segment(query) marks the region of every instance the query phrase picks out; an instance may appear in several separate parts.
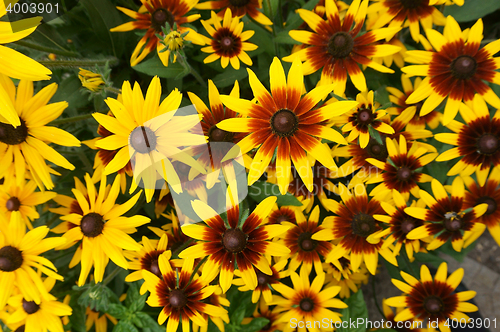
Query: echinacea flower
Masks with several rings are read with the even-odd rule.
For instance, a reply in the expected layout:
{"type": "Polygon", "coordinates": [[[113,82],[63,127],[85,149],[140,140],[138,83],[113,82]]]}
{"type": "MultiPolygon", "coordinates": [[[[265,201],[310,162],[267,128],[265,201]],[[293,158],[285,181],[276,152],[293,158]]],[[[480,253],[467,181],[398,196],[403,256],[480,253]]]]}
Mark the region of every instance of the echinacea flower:
{"type": "Polygon", "coordinates": [[[310,154],[327,168],[337,168],[328,148],[321,143],[321,138],[343,144],[347,143],[343,136],[337,131],[330,127],[327,122],[331,117],[340,115],[348,111],[358,104],[354,101],[339,101],[315,109],[316,105],[332,91],[334,85],[326,85],[315,88],[304,96],[302,96],[304,77],[301,63],[297,58],[293,63],[286,79],[282,63],[275,57],[270,67],[270,77],[271,95],[265,88],[252,70],[248,69],[250,85],[258,104],[248,100],[239,99],[229,96],[220,96],[224,105],[248,118],[239,118],[227,119],[217,124],[218,128],[232,132],[244,132],[250,134],[238,143],[242,154],[248,153],[251,149],[259,147],[250,167],[247,184],[251,185],[260,178],[276,152],[276,175],[281,194],[285,194],[289,185],[292,162],[309,191],[313,190],[312,171],[306,152],[310,154]]]}
{"type": "Polygon", "coordinates": [[[52,143],[64,146],[80,146],[80,141],[71,134],[59,128],[46,125],[61,115],[63,111],[69,104],[65,101],[47,104],[57,90],[57,84],[53,83],[45,87],[33,96],[33,81],[21,80],[16,88],[12,80],[0,73],[0,87],[6,90],[7,97],[15,106],[14,108],[21,121],[20,125],[16,127],[0,122],[0,158],[2,162],[0,166],[0,177],[4,176],[9,168],[14,168],[17,185],[21,185],[25,179],[27,170],[40,188],[52,189],[54,185],[50,175],[51,170],[45,160],[49,161],[66,169],[73,170],[74,166],[58,152],[47,144],[52,143]]]}
{"type": "Polygon", "coordinates": [[[116,8],[137,21],[128,22],[111,29],[112,32],[121,32],[135,30],[147,30],[139,42],[133,52],[130,60],[131,66],[135,66],[140,62],[156,47],[160,59],[165,66],[168,66],[170,53],[169,51],[161,52],[166,47],[156,35],[164,36],[162,29],[167,23],[172,30],[175,22],[178,30],[181,34],[188,32],[184,39],[198,45],[205,45],[203,37],[194,30],[186,25],[195,21],[201,16],[197,14],[186,16],[198,2],[198,0],[191,1],[183,0],[141,0],[144,10],[136,12],[127,8],[117,6],[116,8]]]}
{"type": "Polygon", "coordinates": [[[463,179],[458,175],[452,183],[451,198],[448,195],[443,185],[435,179],[432,180],[431,184],[434,197],[425,191],[420,190],[420,196],[430,209],[426,209],[419,207],[407,207],[404,211],[409,215],[426,222],[425,224],[412,230],[406,237],[411,240],[422,239],[431,236],[435,237],[427,246],[427,250],[435,250],[451,239],[451,244],[455,251],[459,252],[464,248],[468,247],[472,243],[481,235],[486,228],[484,224],[476,221],[477,218],[481,216],[487,211],[488,204],[480,204],[471,209],[464,209],[464,200],[465,192],[463,179]]]}
{"type": "Polygon", "coordinates": [[[216,10],[221,9],[218,14],[220,18],[224,17],[225,13],[229,10],[231,10],[233,16],[240,18],[246,15],[246,14],[259,23],[263,25],[272,25],[273,23],[270,19],[263,14],[259,9],[262,9],[262,0],[213,0],[211,1],[205,1],[197,4],[196,7],[198,9],[207,9],[216,10]]]}
{"type": "Polygon", "coordinates": [[[158,317],[158,322],[161,326],[168,319],[166,332],[175,332],[181,322],[183,332],[190,332],[189,323],[191,321],[199,326],[207,326],[208,322],[201,314],[204,313],[209,316],[220,317],[228,312],[222,307],[206,303],[203,301],[215,291],[216,285],[208,286],[212,278],[204,278],[205,275],[199,276],[193,271],[194,260],[190,258],[185,259],[181,269],[173,270],[165,255],[159,255],[159,267],[162,278],[161,279],[147,270],[143,270],[143,277],[146,284],[146,288],[151,292],[146,302],[152,307],[161,307],[162,309],[158,317]]]}
{"type": "Polygon", "coordinates": [[[500,110],[496,111],[495,115],[491,118],[490,113],[486,104],[482,97],[476,95],[473,100],[471,107],[464,104],[460,105],[460,112],[466,124],[456,121],[451,121],[447,127],[455,133],[439,133],[435,135],[435,139],[441,142],[457,146],[440,154],[435,161],[445,161],[461,157],[448,172],[447,175],[451,176],[459,174],[462,176],[468,176],[475,172],[479,185],[484,185],[491,167],[494,171],[500,171],[500,110]]]}
{"type": "Polygon", "coordinates": [[[433,279],[427,266],[422,264],[420,271],[420,280],[419,280],[401,270],[401,275],[405,282],[396,279],[392,279],[393,284],[404,293],[404,295],[390,298],[386,300],[386,304],[393,307],[402,307],[406,309],[398,313],[394,319],[396,322],[409,320],[425,322],[430,321],[438,321],[439,329],[443,332],[450,332],[450,329],[446,323],[448,319],[452,319],[469,321],[469,317],[463,312],[473,312],[478,310],[475,305],[466,301],[471,299],[476,295],[475,291],[454,292],[463,278],[464,272],[463,267],[457,270],[448,276],[446,263],[441,263],[433,279]]]}
{"type": "Polygon", "coordinates": [[[443,117],[443,126],[451,122],[455,117],[462,101],[471,102],[475,94],[479,94],[491,105],[496,108],[500,108],[500,99],[484,81],[500,85],[500,73],[496,71],[500,66],[497,59],[493,57],[500,49],[500,40],[496,40],[480,48],[483,37],[483,24],[480,18],[469,30],[467,40],[453,16],[448,15],[443,34],[433,29],[426,30],[427,37],[435,50],[425,51],[417,50],[407,51],[405,61],[418,64],[402,68],[402,71],[410,76],[426,76],[421,84],[405,101],[409,104],[415,104],[425,99],[420,112],[421,117],[428,114],[446,99],[447,99],[443,117]]]}
{"type": "Polygon", "coordinates": [[[304,75],[309,75],[322,68],[321,79],[322,84],[336,83],[333,91],[338,95],[343,95],[348,75],[352,82],[359,91],[367,90],[365,77],[358,65],[365,65],[382,73],[393,73],[394,71],[372,60],[373,57],[382,57],[397,53],[401,47],[388,44],[375,44],[376,41],[394,36],[401,28],[385,28],[369,31],[359,36],[365,21],[368,0],[353,0],[344,18],[340,18],[338,7],[333,0],[325,0],[326,14],[326,21],[314,12],[299,8],[297,12],[313,31],[299,30],[290,31],[290,36],[297,41],[302,43],[307,47],[282,59],[291,63],[296,56],[304,62],[304,75]]]}
{"type": "Polygon", "coordinates": [[[245,220],[240,220],[240,209],[238,204],[232,204],[233,199],[229,193],[227,199],[227,223],[208,205],[200,201],[194,201],[192,205],[194,210],[208,226],[203,226],[199,224],[186,225],[182,227],[182,231],[189,236],[202,242],[183,250],[179,255],[180,258],[196,258],[208,256],[204,269],[211,271],[220,271],[219,282],[224,294],[228,290],[232,283],[236,263],[242,277],[249,289],[254,290],[258,285],[258,281],[254,266],[266,275],[271,276],[272,271],[265,255],[280,256],[287,255],[291,251],[283,245],[270,241],[276,236],[285,232],[289,227],[277,224],[271,225],[266,225],[266,219],[277,198],[273,196],[264,199],[245,220]]]}
{"type": "Polygon", "coordinates": [[[257,45],[247,42],[253,35],[255,31],[249,30],[243,32],[244,23],[239,21],[239,17],[232,17],[230,8],[225,13],[221,26],[220,18],[212,11],[212,21],[213,27],[207,22],[202,20],[201,23],[213,39],[207,38],[206,41],[210,46],[202,48],[201,51],[207,53],[213,53],[204,59],[204,63],[210,63],[220,58],[222,68],[226,68],[229,63],[237,71],[240,67],[240,60],[248,66],[250,66],[254,63],[245,51],[252,51],[257,49],[257,45]]]}

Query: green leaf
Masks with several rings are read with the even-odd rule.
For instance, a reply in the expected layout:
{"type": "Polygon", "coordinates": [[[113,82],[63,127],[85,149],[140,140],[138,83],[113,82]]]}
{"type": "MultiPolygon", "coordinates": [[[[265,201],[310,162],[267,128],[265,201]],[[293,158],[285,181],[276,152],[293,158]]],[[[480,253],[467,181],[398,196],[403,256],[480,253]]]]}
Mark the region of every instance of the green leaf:
{"type": "Polygon", "coordinates": [[[148,60],[142,62],[137,65],[132,67],[136,71],[146,74],[150,76],[157,76],[163,78],[176,78],[180,75],[184,73],[187,75],[185,72],[185,68],[180,64],[178,62],[169,64],[169,67],[164,66],[159,58],[155,53],[155,56],[148,60]]]}
{"type": "Polygon", "coordinates": [[[474,21],[487,15],[499,9],[500,9],[500,1],[496,0],[466,0],[463,6],[451,5],[453,6],[447,6],[444,11],[444,16],[452,15],[458,22],[465,22],[474,21]]]}
{"type": "Polygon", "coordinates": [[[235,70],[233,67],[229,67],[224,70],[224,72],[219,74],[214,77],[213,81],[215,85],[219,88],[227,87],[232,85],[236,82],[234,81],[239,81],[239,82],[244,79],[248,76],[248,73],[246,69],[242,67],[241,66],[239,70],[235,70]]]}
{"type": "Polygon", "coordinates": [[[267,182],[261,181],[256,181],[248,190],[248,194],[254,201],[259,202],[270,196],[277,196],[277,204],[280,206],[301,206],[302,204],[297,198],[288,192],[284,195],[280,195],[279,187],[275,184],[267,182]]]}
{"type": "Polygon", "coordinates": [[[117,325],[116,324],[112,331],[115,332],[139,332],[139,330],[133,325],[130,322],[122,320],[120,321],[119,321],[117,325]]]}
{"type": "Polygon", "coordinates": [[[293,39],[289,34],[289,30],[285,30],[278,33],[274,39],[276,43],[281,44],[301,44],[301,43],[293,39]]]}
{"type": "Polygon", "coordinates": [[[445,260],[441,258],[432,252],[426,253],[418,252],[420,253],[415,253],[414,256],[416,260],[423,263],[430,264],[436,268],[438,268],[441,263],[445,262],[445,260]]]}
{"type": "Polygon", "coordinates": [[[164,332],[165,328],[160,326],[155,319],[154,319],[149,315],[143,312],[137,312],[136,315],[137,319],[141,320],[144,326],[146,326],[153,332],[164,332]]]}
{"type": "Polygon", "coordinates": [[[130,308],[130,311],[134,312],[141,311],[143,308],[145,304],[147,297],[147,293],[140,295],[140,282],[135,282],[130,284],[129,289],[127,292],[127,296],[125,300],[125,305],[130,308]]]}
{"type": "Polygon", "coordinates": [[[383,145],[384,143],[381,137],[379,132],[376,130],[370,125],[368,126],[369,132],[370,137],[374,138],[380,145],[383,145]]]}
{"type": "Polygon", "coordinates": [[[107,313],[116,318],[120,320],[121,319],[125,319],[126,315],[127,316],[128,309],[122,305],[114,303],[110,303],[108,307],[107,313]]]}
{"type": "Polygon", "coordinates": [[[100,40],[106,45],[111,45],[114,55],[118,57],[123,53],[125,42],[125,36],[123,32],[112,32],[109,30],[121,24],[122,20],[116,9],[110,1],[94,0],[81,0],[80,2],[83,4],[87,11],[93,30],[100,40]]]}
{"type": "Polygon", "coordinates": [[[262,317],[256,317],[258,318],[253,318],[249,324],[243,325],[244,331],[247,332],[255,332],[259,331],[265,326],[269,323],[269,319],[262,317]]]}
{"type": "Polygon", "coordinates": [[[70,331],[81,332],[86,332],[85,324],[86,320],[86,308],[77,304],[77,296],[72,296],[69,304],[73,310],[71,316],[70,314],[69,319],[70,323],[69,324],[71,327],[70,331]]]}
{"type": "Polygon", "coordinates": [[[455,251],[452,246],[451,244],[451,240],[449,240],[442,246],[438,249],[440,251],[452,257],[457,261],[461,263],[462,263],[469,252],[473,250],[477,242],[477,241],[474,242],[466,248],[464,249],[460,252],[455,251]]]}
{"type": "MultiPolygon", "coordinates": [[[[303,21],[298,13],[294,13],[296,14],[290,15],[290,16],[286,23],[286,24],[285,28],[289,31],[293,29],[295,29],[301,25],[299,24],[303,23],[303,21]]],[[[320,0],[314,0],[312,1],[307,1],[305,5],[301,8],[308,10],[312,10],[316,5],[319,1],[320,0]]]]}
{"type": "Polygon", "coordinates": [[[279,0],[263,0],[262,2],[262,6],[264,14],[272,21],[274,21],[274,19],[279,9],[279,0]]]}
{"type": "Polygon", "coordinates": [[[358,292],[352,295],[345,302],[349,307],[341,310],[342,318],[343,322],[349,322],[349,324],[344,323],[344,325],[349,325],[346,327],[341,327],[336,331],[343,332],[366,332],[366,322],[368,318],[368,312],[366,304],[361,289],[358,292]],[[363,319],[364,323],[358,325],[359,319],[363,319]],[[356,320],[356,325],[351,323],[356,320]]]}

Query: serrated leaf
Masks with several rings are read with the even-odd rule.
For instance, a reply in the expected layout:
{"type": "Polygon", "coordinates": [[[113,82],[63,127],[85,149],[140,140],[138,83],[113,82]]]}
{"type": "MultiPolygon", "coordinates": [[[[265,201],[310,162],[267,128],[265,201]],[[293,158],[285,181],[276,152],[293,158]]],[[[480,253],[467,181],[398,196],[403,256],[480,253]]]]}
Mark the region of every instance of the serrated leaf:
{"type": "MultiPolygon", "coordinates": [[[[361,289],[356,293],[351,295],[345,302],[349,307],[341,310],[342,317],[342,321],[345,322],[356,321],[360,318],[362,318],[366,321],[368,318],[368,312],[366,304],[361,289]]],[[[336,331],[343,332],[366,332],[366,324],[355,324],[354,328],[350,323],[348,327],[341,327],[336,331]]]]}
{"type": "Polygon", "coordinates": [[[185,68],[180,64],[178,62],[169,64],[169,67],[164,66],[159,58],[155,53],[155,56],[148,60],[142,62],[131,68],[137,71],[146,74],[150,76],[157,76],[163,78],[177,78],[180,74],[185,73],[185,68]]]}
{"type": "Polygon", "coordinates": [[[129,284],[129,288],[127,292],[127,296],[125,300],[125,305],[129,308],[131,312],[135,312],[140,311],[142,310],[145,304],[148,295],[147,293],[142,295],[140,293],[140,287],[141,283],[139,282],[136,282],[129,284]]]}
{"type": "Polygon", "coordinates": [[[128,309],[122,305],[114,303],[110,303],[108,307],[107,313],[114,317],[118,319],[125,319],[128,309]]]}
{"type": "Polygon", "coordinates": [[[249,187],[248,194],[254,201],[259,202],[270,196],[277,196],[277,204],[280,206],[301,206],[302,204],[296,197],[291,194],[287,192],[285,195],[281,195],[278,186],[274,184],[268,182],[260,181],[256,181],[253,185],[249,187]]]}

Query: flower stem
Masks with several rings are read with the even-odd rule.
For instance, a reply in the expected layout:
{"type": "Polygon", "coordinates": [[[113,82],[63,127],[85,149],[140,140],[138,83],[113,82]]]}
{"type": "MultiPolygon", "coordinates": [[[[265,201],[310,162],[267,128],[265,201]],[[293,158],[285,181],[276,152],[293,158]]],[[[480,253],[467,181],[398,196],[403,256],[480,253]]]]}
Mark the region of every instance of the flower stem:
{"type": "Polygon", "coordinates": [[[177,256],[180,252],[193,243],[193,239],[190,239],[184,243],[180,246],[172,253],[172,257],[174,258],[174,257],[178,258],[177,256]]]}
{"type": "Polygon", "coordinates": [[[105,91],[113,93],[117,95],[121,94],[121,89],[119,89],[109,86],[108,86],[104,87],[104,89],[105,91]]]}
{"type": "Polygon", "coordinates": [[[377,296],[375,285],[375,276],[372,275],[371,277],[372,281],[372,286],[373,298],[376,306],[378,310],[382,317],[386,317],[385,316],[378,303],[376,294],[377,296]]]}
{"type": "Polygon", "coordinates": [[[208,258],[208,256],[205,256],[195,267],[192,273],[189,281],[188,284],[192,281],[193,277],[197,274],[197,272],[203,263],[205,263],[205,262],[208,258]]]}
{"type": "Polygon", "coordinates": [[[105,66],[107,62],[111,66],[118,64],[119,60],[115,57],[108,57],[104,59],[75,59],[47,61],[37,61],[41,64],[49,68],[75,68],[77,69],[81,67],[105,66]]]}
{"type": "Polygon", "coordinates": [[[90,113],[86,114],[85,114],[73,117],[60,119],[59,120],[55,120],[49,123],[48,125],[55,126],[68,123],[77,122],[79,121],[88,119],[92,117],[92,114],[90,113]]]}
{"type": "Polygon", "coordinates": [[[25,47],[44,52],[51,53],[58,55],[70,57],[76,57],[80,56],[77,53],[65,50],[63,50],[55,49],[23,40],[19,40],[13,43],[25,47]]]}
{"type": "Polygon", "coordinates": [[[402,252],[403,260],[404,258],[405,262],[408,267],[410,274],[416,278],[418,278],[418,276],[413,269],[410,262],[406,252],[405,250],[400,251],[402,252]]]}
{"type": "Polygon", "coordinates": [[[121,272],[122,268],[119,266],[118,266],[103,280],[102,285],[103,286],[107,285],[110,282],[114,279],[117,274],[121,272]]]}

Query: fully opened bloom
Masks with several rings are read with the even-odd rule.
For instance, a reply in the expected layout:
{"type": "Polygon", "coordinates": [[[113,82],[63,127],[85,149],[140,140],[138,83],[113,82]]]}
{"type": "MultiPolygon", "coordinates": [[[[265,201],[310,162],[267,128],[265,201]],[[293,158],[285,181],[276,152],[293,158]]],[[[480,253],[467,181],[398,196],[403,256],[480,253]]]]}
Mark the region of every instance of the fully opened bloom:
{"type": "Polygon", "coordinates": [[[204,59],[204,63],[209,63],[221,59],[221,64],[222,68],[226,68],[229,63],[237,71],[240,67],[240,60],[248,66],[252,66],[252,61],[245,51],[251,51],[257,49],[256,45],[246,41],[253,36],[254,31],[248,30],[243,32],[244,23],[239,21],[239,17],[231,17],[231,9],[227,9],[221,26],[219,17],[212,11],[212,20],[213,28],[207,21],[200,21],[213,39],[207,38],[207,42],[210,46],[205,47],[200,50],[206,53],[213,53],[204,59]]]}
{"type": "Polygon", "coordinates": [[[340,115],[348,111],[358,104],[354,101],[344,101],[336,102],[317,108],[315,106],[332,91],[333,85],[324,85],[314,89],[302,97],[303,83],[304,79],[301,62],[297,59],[293,62],[287,79],[282,65],[279,59],[275,58],[270,66],[270,77],[271,95],[265,88],[252,70],[248,69],[250,85],[259,104],[229,96],[221,96],[221,100],[226,106],[248,118],[228,119],[218,124],[218,128],[228,131],[250,133],[238,143],[242,154],[249,152],[253,148],[259,148],[250,167],[247,184],[251,185],[260,178],[276,152],[276,168],[278,185],[282,194],[286,193],[289,184],[292,162],[309,191],[313,190],[312,169],[306,154],[310,154],[322,164],[328,168],[337,168],[328,148],[320,142],[322,138],[338,143],[346,144],[344,137],[326,123],[331,117],[340,115]]]}
{"type": "Polygon", "coordinates": [[[401,270],[401,275],[405,282],[396,279],[392,279],[393,284],[404,293],[404,295],[390,298],[386,300],[386,304],[393,307],[402,307],[406,309],[398,313],[394,319],[396,321],[403,321],[410,320],[427,322],[428,318],[431,321],[438,321],[439,329],[443,332],[449,332],[450,328],[446,325],[447,319],[454,319],[457,321],[469,321],[469,317],[463,312],[473,312],[478,310],[476,306],[466,301],[470,300],[476,295],[475,291],[454,292],[463,278],[464,272],[463,267],[457,270],[448,276],[446,263],[441,263],[433,279],[427,266],[422,264],[420,272],[420,280],[419,280],[401,270]]]}
{"type": "Polygon", "coordinates": [[[290,250],[283,245],[270,241],[276,236],[285,232],[289,227],[281,225],[266,225],[266,217],[271,210],[277,198],[273,196],[264,199],[245,220],[240,221],[240,210],[237,204],[233,205],[229,194],[227,200],[227,224],[211,207],[200,201],[193,201],[194,211],[204,220],[207,226],[196,224],[182,226],[182,231],[193,238],[204,241],[186,249],[179,254],[179,258],[196,258],[208,256],[204,270],[217,272],[220,268],[219,283],[224,293],[228,290],[232,282],[236,263],[242,277],[249,289],[255,289],[258,285],[258,281],[254,266],[269,277],[273,273],[267,260],[264,255],[281,256],[288,254],[290,250]]]}
{"type": "Polygon", "coordinates": [[[59,128],[46,125],[61,115],[63,111],[68,105],[66,101],[47,104],[56,92],[57,84],[50,84],[33,95],[33,81],[21,80],[16,88],[12,80],[0,74],[0,87],[8,91],[7,97],[14,106],[22,124],[16,127],[0,122],[0,160],[0,177],[4,177],[9,168],[13,168],[17,185],[21,185],[25,179],[27,170],[40,188],[52,189],[54,185],[50,175],[51,170],[45,160],[49,161],[66,169],[73,170],[74,166],[58,152],[47,144],[52,143],[64,146],[80,146],[80,141],[71,134],[59,128]]]}
{"type": "Polygon", "coordinates": [[[263,25],[273,25],[272,21],[262,13],[259,9],[262,9],[262,0],[217,0],[213,1],[205,1],[196,5],[196,9],[210,9],[214,10],[223,9],[217,14],[220,18],[224,17],[225,13],[229,10],[231,11],[233,16],[240,18],[247,14],[253,19],[263,25]]]}
{"type": "Polygon", "coordinates": [[[434,239],[428,244],[427,249],[432,250],[437,249],[449,240],[454,249],[458,252],[472,243],[482,234],[485,229],[485,225],[476,221],[477,218],[481,216],[487,211],[488,204],[480,204],[471,209],[465,210],[463,205],[465,193],[464,187],[464,183],[461,177],[457,176],[452,184],[451,199],[442,184],[434,178],[431,183],[434,197],[425,191],[420,190],[420,196],[430,209],[426,209],[419,207],[408,207],[404,211],[411,216],[425,221],[425,224],[412,230],[407,236],[408,239],[422,239],[434,235],[434,239]]]}
{"type": "Polygon", "coordinates": [[[455,118],[461,102],[471,102],[475,94],[479,94],[491,105],[496,108],[500,108],[500,99],[484,81],[500,85],[500,73],[496,71],[500,66],[498,59],[493,57],[500,49],[500,39],[480,47],[483,36],[483,24],[480,18],[470,30],[467,39],[454,18],[449,14],[443,34],[431,29],[426,30],[427,37],[435,50],[425,51],[416,50],[407,52],[405,61],[418,64],[402,68],[403,72],[411,76],[426,76],[419,86],[408,98],[406,102],[410,104],[414,104],[426,99],[421,108],[420,115],[426,115],[432,111],[447,98],[442,124],[446,125],[455,118]]]}
{"type": "Polygon", "coordinates": [[[326,21],[313,12],[303,9],[297,11],[301,17],[313,31],[299,30],[290,30],[290,36],[297,41],[301,42],[307,47],[283,59],[292,62],[295,57],[299,57],[304,62],[304,74],[309,75],[322,68],[321,82],[327,84],[333,82],[337,83],[334,88],[335,95],[343,95],[348,75],[356,88],[360,91],[367,91],[366,78],[358,65],[365,65],[375,70],[385,73],[393,73],[394,71],[372,60],[371,57],[382,57],[397,53],[401,47],[388,44],[376,44],[375,42],[382,39],[391,37],[401,29],[399,28],[384,28],[367,32],[360,35],[365,20],[368,0],[353,0],[344,18],[340,18],[338,7],[333,0],[325,0],[326,14],[326,21]]]}
{"type": "Polygon", "coordinates": [[[163,278],[161,278],[146,270],[143,271],[143,278],[145,279],[146,287],[151,293],[146,303],[153,307],[163,307],[158,317],[158,323],[163,324],[168,318],[166,332],[176,332],[180,322],[182,325],[182,332],[190,332],[189,322],[192,322],[199,326],[207,326],[208,322],[202,315],[203,312],[209,316],[220,317],[228,312],[221,307],[206,303],[203,300],[210,296],[216,290],[216,285],[208,286],[212,278],[206,278],[205,275],[199,276],[193,272],[194,259],[189,258],[185,260],[179,272],[178,268],[174,271],[164,255],[160,255],[159,260],[159,272],[163,278]]]}
{"type": "Polygon", "coordinates": [[[163,36],[162,28],[167,24],[173,29],[175,23],[180,33],[188,32],[184,39],[198,45],[205,45],[203,37],[194,30],[186,25],[197,20],[201,16],[197,14],[186,16],[198,2],[198,0],[191,1],[185,0],[141,0],[143,7],[138,12],[119,6],[116,8],[137,21],[128,22],[111,29],[112,32],[119,32],[135,30],[147,30],[139,42],[133,52],[131,58],[131,66],[135,66],[140,62],[156,47],[158,52],[158,56],[164,65],[168,67],[170,51],[161,52],[166,46],[158,39],[157,34],[163,36]]]}
{"type": "Polygon", "coordinates": [[[439,133],[435,135],[435,139],[441,142],[457,146],[440,154],[435,161],[445,161],[461,157],[461,158],[447,173],[448,176],[459,174],[463,176],[468,176],[475,172],[480,186],[484,185],[491,167],[495,173],[500,171],[500,110],[498,110],[492,118],[485,102],[479,95],[475,95],[471,107],[461,104],[460,109],[460,113],[467,124],[456,121],[451,121],[447,127],[455,133],[439,133]]]}
{"type": "Polygon", "coordinates": [[[129,265],[124,256],[122,249],[140,251],[141,247],[135,240],[128,235],[135,232],[137,227],[148,223],[150,219],[140,215],[135,215],[131,217],[123,217],[137,202],[140,192],[123,204],[116,204],[120,186],[120,175],[116,176],[111,188],[107,188],[105,175],[101,179],[98,191],[92,181],[89,174],[85,174],[86,195],[77,189],[71,189],[78,204],[70,214],[62,216],[61,219],[73,225],[62,235],[68,242],[81,244],[81,252],[77,258],[81,263],[81,270],[78,282],[79,287],[84,285],[90,270],[94,265],[94,279],[96,283],[102,281],[105,269],[110,259],[117,265],[127,270],[129,265]]]}

